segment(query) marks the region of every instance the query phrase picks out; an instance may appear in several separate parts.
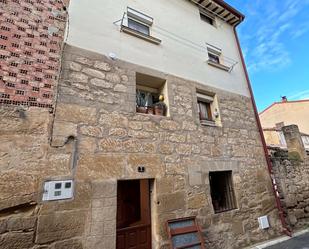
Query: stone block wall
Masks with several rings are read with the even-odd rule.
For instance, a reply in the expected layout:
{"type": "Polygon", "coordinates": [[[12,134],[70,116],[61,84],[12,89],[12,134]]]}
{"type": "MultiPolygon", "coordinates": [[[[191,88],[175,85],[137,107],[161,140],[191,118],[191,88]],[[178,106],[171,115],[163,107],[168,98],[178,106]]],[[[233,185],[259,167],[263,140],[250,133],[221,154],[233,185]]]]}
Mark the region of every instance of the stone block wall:
{"type": "Polygon", "coordinates": [[[281,225],[279,220],[271,184],[250,98],[238,95],[122,61],[109,59],[103,55],[66,45],[62,65],[62,73],[59,83],[59,91],[55,113],[51,115],[48,110],[36,108],[1,107],[0,146],[0,248],[10,248],[9,244],[16,243],[15,249],[45,248],[49,249],[72,248],[92,249],[97,248],[115,249],[116,237],[116,208],[117,180],[132,179],[153,179],[153,189],[151,198],[152,218],[153,248],[161,249],[168,248],[168,240],[164,224],[167,219],[196,215],[204,233],[207,247],[224,249],[239,248],[277,236],[281,231],[281,225]],[[169,118],[135,113],[136,72],[166,79],[170,114],[169,118]],[[210,194],[209,171],[232,170],[237,209],[215,215],[210,194]],[[196,102],[196,89],[216,93],[219,104],[222,126],[204,126],[200,124],[196,102]],[[52,179],[75,179],[75,191],[73,200],[45,202],[41,201],[44,181],[52,179]],[[260,230],[256,219],[263,215],[269,215],[271,228],[267,230],[260,230]],[[12,217],[16,219],[23,219],[24,226],[14,230],[9,224],[12,217]],[[145,166],[145,172],[141,173],[137,171],[137,166],[145,166]],[[23,235],[28,243],[21,244],[20,239],[23,235]]]}
{"type": "Polygon", "coordinates": [[[54,93],[58,80],[59,68],[67,14],[66,10],[69,0],[54,0],[50,1],[32,0],[0,0],[0,7],[0,85],[0,103],[15,105],[34,106],[48,108],[52,108],[55,96],[54,93]]]}
{"type": "MultiPolygon", "coordinates": [[[[56,111],[54,127],[60,126],[71,131],[66,135],[77,134],[79,153],[76,168],[76,178],[83,181],[108,181],[112,179],[116,186],[117,180],[147,178],[155,180],[155,194],[153,204],[153,215],[155,248],[165,248],[168,244],[164,223],[168,219],[193,215],[197,215],[202,226],[208,246],[215,248],[237,248],[275,236],[280,230],[280,223],[278,219],[270,179],[268,174],[264,155],[252,108],[251,99],[186,80],[167,74],[118,60],[111,60],[101,55],[67,45],[64,56],[63,71],[59,85],[59,97],[56,111]],[[166,79],[170,116],[166,117],[138,114],[135,111],[136,72],[166,79]],[[226,213],[214,214],[210,194],[209,171],[232,170],[238,209],[226,213]],[[197,110],[196,89],[217,93],[222,122],[222,126],[213,127],[200,125],[197,110]],[[272,228],[265,231],[258,229],[257,217],[268,214],[272,228]],[[146,169],[144,173],[139,173],[136,168],[142,164],[146,169]]],[[[53,143],[62,144],[67,136],[54,134],[58,130],[54,128],[53,143]]],[[[91,235],[93,242],[97,239],[97,243],[115,243],[115,236],[111,236],[109,240],[102,238],[96,238],[91,235]]]]}
{"type": "Polygon", "coordinates": [[[290,125],[282,128],[287,144],[288,149],[273,148],[269,147],[269,153],[272,161],[274,174],[277,183],[280,196],[286,217],[286,220],[292,230],[307,227],[309,223],[309,187],[308,183],[309,175],[309,157],[305,154],[305,150],[298,127],[295,125],[290,125]]]}

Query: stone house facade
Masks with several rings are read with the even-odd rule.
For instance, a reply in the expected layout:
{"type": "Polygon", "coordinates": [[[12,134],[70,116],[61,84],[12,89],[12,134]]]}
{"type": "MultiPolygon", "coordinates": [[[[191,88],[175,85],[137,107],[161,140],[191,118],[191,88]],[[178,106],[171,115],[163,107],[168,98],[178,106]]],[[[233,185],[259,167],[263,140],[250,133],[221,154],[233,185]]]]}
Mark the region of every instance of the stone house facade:
{"type": "MultiPolygon", "coordinates": [[[[202,230],[206,245],[210,248],[241,248],[279,235],[282,230],[262,142],[252,100],[233,29],[244,17],[224,2],[218,1],[198,5],[181,0],[181,5],[165,6],[172,9],[174,14],[182,13],[184,7],[198,14],[199,7],[206,11],[206,27],[213,33],[218,32],[218,40],[225,35],[229,37],[231,49],[226,52],[238,60],[238,64],[226,65],[227,59],[212,47],[208,52],[208,61],[197,66],[204,66],[210,79],[201,80],[205,75],[198,69],[196,79],[192,76],[195,66],[188,64],[183,73],[177,74],[182,68],[182,60],[176,67],[164,65],[171,71],[161,70],[156,60],[140,64],[132,54],[132,60],[126,60],[126,52],[119,58],[105,32],[103,50],[96,49],[82,39],[77,39],[81,34],[75,30],[91,32],[75,20],[81,13],[79,7],[83,7],[86,13],[101,9],[86,9],[86,1],[75,1],[68,10],[72,21],[67,31],[68,39],[64,46],[59,46],[59,77],[53,89],[54,100],[51,106],[34,106],[16,102],[3,102],[0,111],[1,120],[0,127],[0,213],[0,248],[56,249],[67,248],[81,249],[104,248],[108,249],[121,248],[122,236],[129,236],[125,231],[134,231],[134,236],[127,238],[133,243],[142,243],[133,239],[144,238],[149,244],[145,248],[169,248],[170,244],[165,225],[167,220],[192,216],[196,216],[202,230]],[[164,97],[166,112],[164,116],[137,112],[137,100],[138,90],[157,89],[164,97]],[[46,184],[61,180],[73,182],[73,197],[52,201],[42,199],[48,190],[46,184]],[[264,230],[259,227],[258,218],[267,215],[270,227],[264,230]]],[[[136,22],[129,30],[134,36],[113,30],[125,42],[133,43],[147,55],[148,41],[159,43],[158,39],[140,34],[134,30],[147,17],[134,12],[136,22]]],[[[159,49],[167,49],[169,57],[173,52],[163,38],[159,49]]],[[[8,10],[16,1],[1,1],[8,10]]],[[[109,1],[105,1],[105,7],[115,6],[109,1]]],[[[153,10],[161,7],[162,2],[158,1],[153,10]]],[[[64,39],[64,32],[58,35],[64,39]]],[[[145,3],[139,3],[142,9],[145,3]]],[[[151,106],[146,106],[148,113],[151,106]]],[[[113,23],[106,23],[105,27],[113,23]]]]}

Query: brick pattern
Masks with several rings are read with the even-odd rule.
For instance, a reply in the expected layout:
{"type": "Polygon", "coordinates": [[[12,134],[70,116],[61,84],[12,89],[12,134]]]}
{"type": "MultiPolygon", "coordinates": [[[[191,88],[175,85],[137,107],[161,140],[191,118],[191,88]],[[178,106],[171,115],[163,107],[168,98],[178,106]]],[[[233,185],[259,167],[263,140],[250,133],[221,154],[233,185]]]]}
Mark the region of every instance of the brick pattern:
{"type": "Polygon", "coordinates": [[[0,0],[0,86],[0,104],[19,105],[34,106],[46,108],[52,108],[54,100],[54,92],[58,77],[61,53],[65,27],[67,15],[66,8],[68,1],[54,0],[47,1],[39,0],[0,0]]]}

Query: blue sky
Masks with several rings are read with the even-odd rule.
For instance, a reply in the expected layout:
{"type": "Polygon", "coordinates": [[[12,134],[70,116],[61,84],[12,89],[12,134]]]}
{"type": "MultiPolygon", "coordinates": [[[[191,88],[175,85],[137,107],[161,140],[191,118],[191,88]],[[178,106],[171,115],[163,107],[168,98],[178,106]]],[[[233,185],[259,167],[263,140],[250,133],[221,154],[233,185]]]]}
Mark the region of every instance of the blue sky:
{"type": "Polygon", "coordinates": [[[280,101],[281,96],[287,96],[289,100],[309,99],[309,0],[225,0],[246,15],[246,19],[238,28],[238,32],[254,92],[255,97],[259,111],[261,111],[275,101],[280,101]]]}

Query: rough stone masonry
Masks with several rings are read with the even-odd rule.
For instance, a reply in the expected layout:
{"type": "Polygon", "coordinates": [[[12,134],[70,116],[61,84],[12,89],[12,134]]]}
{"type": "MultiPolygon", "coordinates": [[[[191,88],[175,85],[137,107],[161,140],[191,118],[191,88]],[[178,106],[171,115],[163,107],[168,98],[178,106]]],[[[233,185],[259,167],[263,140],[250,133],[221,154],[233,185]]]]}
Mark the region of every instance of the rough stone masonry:
{"type": "Polygon", "coordinates": [[[117,60],[113,61],[101,55],[66,45],[62,54],[66,15],[65,4],[69,1],[11,0],[0,0],[1,33],[0,38],[0,142],[0,249],[114,249],[116,241],[116,211],[117,181],[123,179],[153,179],[153,190],[151,203],[152,215],[152,234],[153,248],[165,249],[169,246],[164,224],[167,219],[184,217],[193,215],[197,217],[203,231],[207,247],[225,249],[238,248],[279,235],[281,229],[271,184],[250,98],[234,94],[143,67],[117,60]],[[170,117],[165,117],[139,114],[135,112],[136,72],[158,77],[166,80],[170,117]],[[215,215],[210,194],[209,172],[232,170],[237,209],[215,215]],[[217,94],[222,126],[202,126],[199,121],[196,100],[196,89],[217,94]],[[74,199],[42,203],[43,185],[46,180],[74,179],[74,199]],[[269,215],[270,229],[260,230],[256,219],[263,215],[269,215]],[[141,164],[146,168],[143,174],[136,170],[141,164]],[[60,61],[63,66],[59,78],[60,61]]]}
{"type": "Polygon", "coordinates": [[[118,60],[113,61],[100,54],[65,45],[62,74],[59,83],[57,103],[54,114],[50,114],[46,109],[5,106],[1,106],[0,141],[0,186],[1,190],[0,203],[1,213],[0,224],[0,248],[7,248],[52,248],[83,248],[88,249],[103,248],[110,249],[115,248],[116,238],[116,213],[117,179],[153,179],[154,185],[152,204],[152,232],[153,248],[169,248],[165,225],[167,219],[196,215],[204,233],[206,243],[209,248],[240,248],[278,235],[281,231],[281,227],[263,151],[250,98],[238,95],[118,60]],[[166,79],[170,113],[169,117],[140,114],[135,112],[136,72],[147,74],[166,79]],[[210,194],[209,171],[232,170],[237,209],[215,215],[210,194]],[[200,124],[196,102],[196,89],[217,93],[222,122],[222,126],[204,126],[200,124]],[[41,202],[44,181],[52,179],[69,179],[75,180],[74,200],[41,202]],[[260,229],[256,218],[268,214],[271,228],[267,230],[260,229]],[[136,169],[141,165],[145,166],[145,173],[139,173],[136,169]]]}
{"type": "Polygon", "coordinates": [[[287,144],[287,149],[269,147],[269,152],[273,165],[274,175],[278,184],[281,201],[283,205],[284,211],[286,216],[286,220],[292,230],[296,230],[308,226],[309,216],[309,188],[308,184],[309,170],[309,158],[305,153],[305,149],[297,125],[290,125],[282,128],[287,144]]]}

